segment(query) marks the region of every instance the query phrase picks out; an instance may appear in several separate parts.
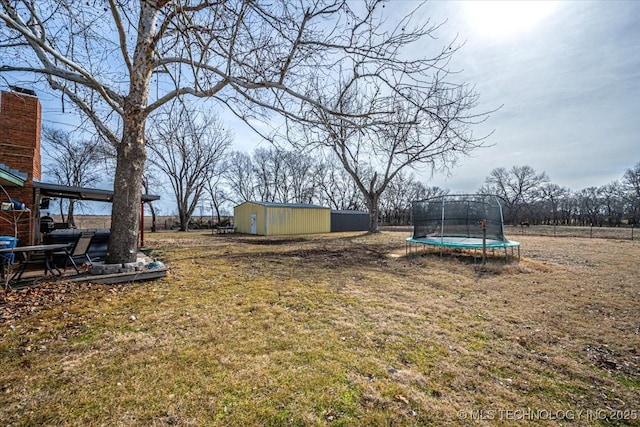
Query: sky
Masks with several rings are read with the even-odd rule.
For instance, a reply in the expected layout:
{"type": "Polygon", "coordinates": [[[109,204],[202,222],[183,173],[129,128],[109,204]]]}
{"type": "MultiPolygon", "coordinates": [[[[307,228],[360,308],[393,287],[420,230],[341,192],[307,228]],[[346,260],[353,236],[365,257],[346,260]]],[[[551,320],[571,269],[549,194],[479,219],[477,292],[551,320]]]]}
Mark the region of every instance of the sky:
{"type": "Polygon", "coordinates": [[[454,66],[461,70],[460,77],[477,87],[482,107],[488,110],[499,107],[485,123],[477,126],[474,132],[477,136],[493,133],[486,142],[492,146],[477,150],[471,158],[461,159],[448,175],[434,175],[429,184],[451,189],[455,192],[475,191],[494,168],[529,165],[539,172],[545,171],[553,183],[575,190],[604,185],[621,178],[625,171],[640,161],[640,27],[637,23],[640,18],[640,1],[609,1],[605,2],[565,1],[499,2],[430,2],[423,13],[436,21],[447,19],[441,39],[456,37],[466,43],[454,60],[454,66]]]}
{"type": "MultiPolygon", "coordinates": [[[[446,188],[455,193],[475,192],[494,168],[529,165],[539,172],[545,171],[552,182],[576,191],[591,186],[601,186],[621,178],[625,171],[640,161],[640,24],[640,1],[536,1],[532,2],[484,1],[432,1],[421,7],[416,18],[421,22],[429,18],[434,23],[444,22],[436,40],[425,40],[425,51],[447,44],[455,38],[465,44],[454,57],[450,67],[457,72],[455,78],[475,86],[480,96],[480,110],[497,110],[483,123],[473,127],[475,136],[491,135],[485,140],[488,147],[476,150],[471,157],[460,158],[447,174],[422,172],[416,177],[426,185],[446,188]]],[[[62,113],[59,95],[38,93],[43,105],[43,126],[63,127],[76,121],[67,111],[62,113]]],[[[246,152],[269,145],[231,114],[222,116],[235,133],[235,148],[246,152]]],[[[417,2],[396,0],[387,10],[400,16],[417,6],[417,2]]]]}

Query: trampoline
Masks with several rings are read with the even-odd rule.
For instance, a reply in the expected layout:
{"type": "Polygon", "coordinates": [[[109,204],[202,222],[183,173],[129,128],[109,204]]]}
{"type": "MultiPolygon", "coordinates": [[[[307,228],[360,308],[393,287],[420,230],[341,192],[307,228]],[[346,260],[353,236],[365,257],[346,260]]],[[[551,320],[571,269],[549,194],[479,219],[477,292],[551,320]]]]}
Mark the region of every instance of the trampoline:
{"type": "Polygon", "coordinates": [[[482,250],[485,258],[487,249],[493,250],[494,254],[496,249],[504,249],[505,259],[509,259],[507,249],[511,248],[512,257],[517,247],[517,257],[520,258],[520,243],[508,240],[504,234],[502,211],[501,205],[497,197],[492,195],[445,195],[440,197],[416,201],[412,203],[413,236],[406,239],[406,254],[413,250],[414,245],[425,245],[439,248],[441,256],[445,248],[465,250],[474,250],[474,260],[478,250],[482,250]]]}

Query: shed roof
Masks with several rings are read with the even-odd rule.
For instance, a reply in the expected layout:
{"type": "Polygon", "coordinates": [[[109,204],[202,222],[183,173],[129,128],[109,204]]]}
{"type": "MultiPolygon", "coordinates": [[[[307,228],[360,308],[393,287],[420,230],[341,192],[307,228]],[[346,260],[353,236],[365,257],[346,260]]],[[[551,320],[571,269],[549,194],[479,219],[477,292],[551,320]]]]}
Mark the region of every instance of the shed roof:
{"type": "MultiPolygon", "coordinates": [[[[108,202],[112,202],[114,191],[110,190],[71,186],[33,181],[33,187],[40,189],[41,196],[57,197],[71,199],[108,202]]],[[[151,202],[160,199],[160,196],[142,194],[142,202],[151,202]]]]}
{"type": "Polygon", "coordinates": [[[332,210],[331,213],[341,214],[354,215],[369,215],[369,212],[364,211],[346,210],[332,210]]]}
{"type": "Polygon", "coordinates": [[[237,206],[247,203],[251,203],[267,207],[278,207],[299,208],[323,209],[329,209],[328,207],[317,205],[312,204],[296,203],[288,203],[266,202],[251,201],[249,202],[244,202],[237,206]]]}

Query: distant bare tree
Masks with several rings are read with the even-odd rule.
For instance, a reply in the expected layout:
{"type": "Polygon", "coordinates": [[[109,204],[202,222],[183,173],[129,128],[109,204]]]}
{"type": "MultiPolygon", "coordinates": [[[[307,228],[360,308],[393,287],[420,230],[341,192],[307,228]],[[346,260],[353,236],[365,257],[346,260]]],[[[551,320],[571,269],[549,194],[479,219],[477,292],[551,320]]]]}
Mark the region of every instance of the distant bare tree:
{"type": "MultiPolygon", "coordinates": [[[[72,133],[48,127],[44,127],[43,132],[43,149],[47,162],[46,174],[52,176],[59,184],[78,187],[86,187],[99,182],[102,177],[101,156],[99,145],[94,141],[74,137],[72,133]]],[[[74,214],[76,206],[79,202],[72,199],[60,199],[60,212],[64,222],[75,228],[75,221],[74,214]],[[66,220],[62,207],[66,201],[66,220]]]]}
{"type": "MultiPolygon", "coordinates": [[[[144,173],[142,181],[144,192],[147,194],[152,194],[153,188],[157,188],[157,183],[156,176],[152,175],[148,173],[144,173]]],[[[157,210],[155,206],[152,201],[145,204],[151,214],[152,217],[151,232],[157,232],[157,210]]]]}
{"type": "Polygon", "coordinates": [[[384,223],[395,225],[404,225],[409,224],[411,217],[411,207],[413,201],[440,196],[448,193],[448,191],[437,186],[427,187],[415,179],[414,174],[407,174],[400,172],[390,183],[386,191],[381,198],[381,216],[384,223]]]}
{"type": "Polygon", "coordinates": [[[580,225],[602,226],[605,210],[602,195],[598,187],[593,186],[580,190],[575,194],[578,208],[578,221],[580,225]]]}
{"type": "MultiPolygon", "coordinates": [[[[211,204],[211,208],[215,211],[217,222],[215,223],[219,224],[222,222],[221,215],[221,211],[223,204],[230,200],[228,195],[223,186],[223,177],[226,171],[226,169],[223,169],[220,174],[215,174],[207,183],[206,189],[207,195],[211,204]]],[[[226,168],[228,163],[225,161],[222,167],[226,168]]]]}
{"type": "Polygon", "coordinates": [[[560,222],[565,225],[575,225],[577,220],[576,216],[578,211],[579,211],[577,198],[574,192],[569,189],[566,197],[561,197],[559,200],[559,213],[561,220],[560,222]]]}
{"type": "Polygon", "coordinates": [[[282,200],[294,203],[311,203],[314,199],[316,191],[316,182],[313,171],[317,159],[301,152],[290,151],[286,151],[283,156],[284,167],[286,176],[283,187],[282,200]]]}
{"type": "Polygon", "coordinates": [[[323,160],[319,160],[316,164],[313,172],[316,180],[317,195],[315,196],[320,204],[328,206],[336,210],[364,210],[366,207],[360,191],[353,180],[342,166],[338,165],[338,161],[332,156],[323,160]]]}
{"type": "Polygon", "coordinates": [[[148,144],[151,154],[149,160],[154,166],[165,174],[172,188],[176,201],[181,231],[186,231],[194,211],[212,179],[221,174],[226,152],[232,141],[231,133],[225,129],[218,117],[212,114],[196,113],[180,103],[153,117],[154,127],[150,130],[148,144]]]}
{"type": "Polygon", "coordinates": [[[542,220],[554,225],[559,223],[561,216],[559,211],[562,203],[566,201],[570,196],[570,189],[562,187],[556,184],[548,183],[544,183],[538,188],[541,196],[542,212],[538,213],[542,220]]]}
{"type": "Polygon", "coordinates": [[[640,220],[640,161],[634,167],[627,170],[624,174],[622,184],[622,196],[626,206],[628,220],[632,224],[638,224],[640,220]]]}
{"type": "MultiPolygon", "coordinates": [[[[253,172],[250,176],[255,180],[254,187],[255,200],[265,202],[294,203],[309,203],[313,201],[315,193],[315,180],[312,172],[315,162],[314,158],[301,152],[289,151],[275,147],[259,148],[254,151],[250,161],[253,172]]],[[[230,172],[234,174],[233,181],[237,183],[248,181],[249,175],[245,168],[240,170],[232,166],[230,172]]],[[[234,160],[242,160],[238,158],[234,160]]]]}
{"type": "Polygon", "coordinates": [[[286,175],[284,161],[284,152],[274,147],[269,148],[259,148],[254,151],[252,157],[252,162],[256,179],[257,179],[256,188],[256,192],[260,202],[286,202],[279,196],[285,184],[286,175]]]}
{"type": "Polygon", "coordinates": [[[624,213],[624,201],[622,195],[622,189],[620,181],[614,181],[606,185],[600,187],[599,191],[601,195],[604,209],[604,213],[608,226],[618,226],[621,224],[624,213]]]}
{"type": "Polygon", "coordinates": [[[515,224],[524,219],[527,213],[527,209],[533,205],[533,202],[539,199],[541,186],[549,181],[549,179],[545,172],[539,173],[529,166],[514,166],[508,170],[502,167],[492,170],[490,174],[485,180],[485,184],[479,191],[479,193],[486,194],[494,194],[501,198],[504,203],[505,213],[505,218],[515,224]]]}
{"type": "Polygon", "coordinates": [[[256,190],[258,183],[254,166],[251,156],[242,152],[234,151],[227,157],[224,174],[225,182],[229,189],[231,202],[240,203],[250,201],[255,201],[257,195],[256,190]]]}

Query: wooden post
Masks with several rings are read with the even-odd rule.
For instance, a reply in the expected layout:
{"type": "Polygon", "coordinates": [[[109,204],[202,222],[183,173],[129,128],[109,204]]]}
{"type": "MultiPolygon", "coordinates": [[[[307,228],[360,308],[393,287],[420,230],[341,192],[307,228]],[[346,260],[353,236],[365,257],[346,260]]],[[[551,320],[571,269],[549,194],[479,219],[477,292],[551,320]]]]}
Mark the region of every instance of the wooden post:
{"type": "Polygon", "coordinates": [[[141,202],[140,224],[140,243],[139,247],[141,248],[144,247],[144,202],[141,202]]]}

